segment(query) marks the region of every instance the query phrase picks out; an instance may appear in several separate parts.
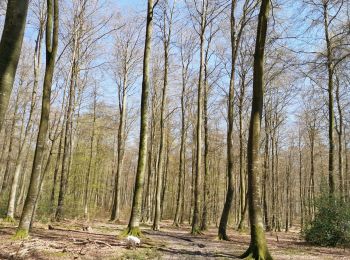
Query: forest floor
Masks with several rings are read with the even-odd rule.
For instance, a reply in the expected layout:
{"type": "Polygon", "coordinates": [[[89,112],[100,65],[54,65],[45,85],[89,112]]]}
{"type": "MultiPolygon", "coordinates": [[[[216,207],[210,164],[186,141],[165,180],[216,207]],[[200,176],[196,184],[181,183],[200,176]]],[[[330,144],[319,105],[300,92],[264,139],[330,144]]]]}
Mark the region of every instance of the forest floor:
{"type": "MultiPolygon", "coordinates": [[[[119,235],[126,226],[125,223],[118,224],[97,222],[90,223],[89,231],[83,231],[84,222],[68,221],[50,224],[53,229],[49,230],[47,225],[37,223],[33,229],[29,239],[21,240],[14,240],[13,236],[16,229],[15,225],[0,221],[0,259],[109,259],[237,259],[249,245],[249,234],[240,233],[230,230],[229,235],[232,241],[218,241],[216,228],[210,228],[204,235],[194,236],[189,234],[190,226],[184,226],[180,228],[173,227],[170,222],[164,222],[160,232],[152,231],[149,225],[142,225],[143,236],[141,238],[141,246],[135,249],[128,249],[124,238],[119,235]]],[[[298,233],[293,232],[267,233],[267,238],[270,251],[275,259],[303,259],[307,260],[318,259],[350,259],[350,249],[316,247],[309,245],[303,241],[298,233]]]]}

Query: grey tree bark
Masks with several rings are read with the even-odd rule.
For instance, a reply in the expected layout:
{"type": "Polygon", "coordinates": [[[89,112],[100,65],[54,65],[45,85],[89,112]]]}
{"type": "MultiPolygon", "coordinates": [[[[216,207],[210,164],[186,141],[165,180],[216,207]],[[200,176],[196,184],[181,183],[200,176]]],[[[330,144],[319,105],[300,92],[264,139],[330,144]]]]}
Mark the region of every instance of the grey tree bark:
{"type": "Polygon", "coordinates": [[[148,126],[148,107],[149,85],[150,87],[149,78],[149,67],[151,51],[151,46],[153,26],[153,15],[155,6],[158,2],[157,0],[155,4],[153,4],[153,0],[148,0],[147,11],[147,17],[146,32],[144,53],[143,68],[142,95],[141,93],[141,110],[140,133],[139,150],[137,170],[136,174],[132,207],[129,223],[127,228],[126,233],[135,235],[140,236],[140,231],[139,226],[141,214],[142,193],[143,193],[144,176],[146,167],[147,148],[148,126]]]}
{"type": "Polygon", "coordinates": [[[249,207],[249,214],[251,233],[251,239],[249,249],[239,258],[250,258],[263,260],[272,258],[268,250],[264,230],[261,205],[260,182],[260,171],[259,154],[261,122],[263,106],[264,85],[263,81],[264,75],[264,54],[270,5],[270,0],[262,0],[258,20],[255,51],[254,58],[253,89],[253,94],[251,115],[249,131],[248,148],[247,154],[248,162],[248,185],[249,207]]]}

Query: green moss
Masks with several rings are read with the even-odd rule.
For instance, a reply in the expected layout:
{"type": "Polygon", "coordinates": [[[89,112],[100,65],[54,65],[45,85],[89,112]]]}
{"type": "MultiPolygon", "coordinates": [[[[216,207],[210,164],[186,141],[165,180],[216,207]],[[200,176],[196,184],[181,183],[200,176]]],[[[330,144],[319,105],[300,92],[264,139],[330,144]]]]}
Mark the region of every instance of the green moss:
{"type": "Polygon", "coordinates": [[[142,235],[142,233],[139,227],[128,227],[127,229],[123,231],[120,235],[121,237],[125,237],[129,235],[135,236],[137,237],[141,237],[142,235]]]}
{"type": "Polygon", "coordinates": [[[200,229],[199,227],[193,227],[191,231],[191,234],[194,235],[202,235],[203,234],[200,229]]]}
{"type": "Polygon", "coordinates": [[[261,226],[257,225],[252,231],[253,231],[252,238],[253,238],[249,247],[246,252],[242,255],[239,257],[242,259],[246,259],[267,260],[271,260],[273,259],[268,250],[264,232],[263,228],[261,226]]]}
{"type": "Polygon", "coordinates": [[[247,260],[273,260],[273,259],[268,250],[266,244],[262,244],[258,245],[254,244],[255,245],[251,245],[245,253],[239,257],[239,258],[247,260]]]}
{"type": "Polygon", "coordinates": [[[18,240],[27,239],[29,236],[28,230],[22,229],[18,229],[13,237],[14,240],[18,240]]]}
{"type": "Polygon", "coordinates": [[[15,224],[16,223],[15,219],[9,216],[8,216],[2,221],[9,223],[15,224]]]}

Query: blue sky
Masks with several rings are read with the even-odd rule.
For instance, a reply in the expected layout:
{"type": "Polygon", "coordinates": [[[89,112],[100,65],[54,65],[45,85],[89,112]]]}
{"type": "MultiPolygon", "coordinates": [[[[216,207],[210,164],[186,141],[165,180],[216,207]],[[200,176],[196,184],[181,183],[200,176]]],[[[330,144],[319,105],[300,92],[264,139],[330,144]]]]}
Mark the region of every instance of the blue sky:
{"type": "Polygon", "coordinates": [[[130,8],[138,10],[146,10],[147,6],[147,0],[110,0],[111,2],[116,4],[118,7],[123,8],[130,8]]]}

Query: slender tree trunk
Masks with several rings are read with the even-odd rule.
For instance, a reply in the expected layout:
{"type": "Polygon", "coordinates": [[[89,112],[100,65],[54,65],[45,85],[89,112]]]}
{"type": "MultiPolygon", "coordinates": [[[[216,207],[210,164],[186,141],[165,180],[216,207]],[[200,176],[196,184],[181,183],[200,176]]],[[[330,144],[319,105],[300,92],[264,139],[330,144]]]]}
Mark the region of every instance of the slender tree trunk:
{"type": "Polygon", "coordinates": [[[200,62],[199,77],[197,95],[197,114],[196,137],[196,153],[196,169],[194,182],[194,204],[192,220],[191,227],[192,225],[191,233],[196,234],[200,233],[200,221],[199,217],[200,197],[200,191],[202,160],[202,132],[203,110],[203,78],[205,62],[204,51],[204,46],[206,22],[206,6],[205,1],[202,1],[201,27],[200,30],[200,62]]]}
{"type": "Polygon", "coordinates": [[[291,215],[290,217],[291,201],[291,171],[292,157],[291,150],[289,156],[288,161],[288,163],[286,167],[286,198],[285,217],[285,232],[288,232],[289,230],[290,222],[289,222],[291,215]]]}
{"type": "Polygon", "coordinates": [[[239,166],[240,188],[240,209],[241,213],[240,220],[238,227],[238,230],[243,230],[245,216],[246,214],[247,205],[246,201],[245,174],[244,154],[243,139],[243,104],[245,93],[245,76],[242,80],[242,81],[240,89],[239,104],[239,145],[240,149],[239,154],[239,166]]]}
{"type": "MultiPolygon", "coordinates": [[[[145,200],[146,200],[145,205],[146,203],[146,221],[149,222],[151,221],[151,213],[152,209],[151,208],[152,204],[150,190],[151,192],[151,185],[153,176],[153,169],[152,165],[153,157],[154,137],[155,127],[153,121],[152,123],[151,129],[150,144],[150,148],[148,154],[148,171],[147,182],[145,200]]],[[[153,117],[154,113],[153,109],[154,111],[153,105],[152,106],[152,119],[153,117]]],[[[152,99],[152,104],[154,105],[153,98],[152,99]]]]}
{"type": "Polygon", "coordinates": [[[233,136],[234,132],[233,128],[234,120],[234,98],[235,70],[235,66],[234,66],[236,58],[236,48],[235,15],[235,11],[236,1],[232,0],[231,5],[231,57],[232,61],[230,81],[228,103],[228,119],[227,142],[227,182],[228,182],[225,202],[222,213],[218,233],[219,239],[229,240],[229,239],[226,233],[226,229],[230,211],[233,199],[234,188],[233,171],[234,158],[233,157],[233,136]]]}
{"type": "MultiPolygon", "coordinates": [[[[72,60],[72,64],[70,76],[69,91],[69,95],[67,107],[67,111],[65,123],[65,133],[63,145],[62,163],[61,172],[60,188],[59,191],[58,202],[55,214],[55,220],[60,221],[63,217],[63,213],[64,203],[68,182],[68,175],[71,163],[71,159],[73,128],[72,130],[73,120],[73,113],[74,99],[76,83],[76,79],[78,71],[78,59],[77,54],[79,47],[79,29],[74,29],[78,32],[74,32],[72,60]]],[[[76,20],[74,23],[78,23],[76,20]]]]}
{"type": "Polygon", "coordinates": [[[263,205],[264,217],[265,227],[266,231],[271,231],[271,228],[269,220],[268,203],[267,205],[268,200],[267,195],[268,182],[269,162],[269,136],[268,119],[266,111],[265,114],[265,145],[264,160],[264,164],[263,183],[263,205]]]}
{"type": "Polygon", "coordinates": [[[8,203],[7,214],[7,218],[11,219],[12,221],[14,218],[15,208],[16,196],[18,183],[21,169],[21,164],[19,164],[18,167],[16,167],[12,183],[10,191],[10,194],[8,203]]]}
{"type": "Polygon", "coordinates": [[[346,132],[347,128],[345,126],[344,129],[344,147],[345,165],[345,170],[344,175],[346,181],[344,183],[344,191],[345,195],[344,198],[346,202],[349,201],[349,197],[350,183],[349,166],[348,155],[348,151],[347,130],[346,132]]]}
{"type": "Polygon", "coordinates": [[[301,231],[303,231],[304,225],[304,202],[303,189],[302,166],[302,158],[301,139],[301,132],[300,127],[298,133],[299,133],[298,140],[299,158],[299,191],[300,209],[300,219],[301,231]]]}
{"type": "Polygon", "coordinates": [[[169,56],[169,51],[171,32],[171,20],[168,29],[166,27],[166,19],[167,11],[165,7],[163,15],[164,19],[163,29],[162,27],[163,33],[164,61],[164,71],[163,86],[161,106],[160,125],[160,140],[158,158],[157,177],[155,211],[154,221],[152,229],[155,230],[160,230],[161,206],[161,195],[163,180],[164,170],[163,162],[164,164],[164,154],[165,132],[164,134],[165,128],[165,119],[167,96],[168,78],[169,56]]]}
{"type": "Polygon", "coordinates": [[[0,44],[0,132],[3,126],[4,120],[12,90],[16,72],[21,51],[27,16],[29,0],[7,0],[7,8],[5,22],[0,44]]]}
{"type": "Polygon", "coordinates": [[[341,198],[344,198],[344,187],[343,158],[343,113],[342,108],[340,102],[340,89],[339,91],[340,85],[339,80],[337,80],[336,89],[336,99],[338,112],[339,118],[339,126],[337,131],[338,133],[338,164],[339,184],[339,190],[341,198]]]}
{"type": "Polygon", "coordinates": [[[192,223],[191,219],[193,216],[194,207],[195,191],[195,185],[196,167],[196,129],[197,128],[193,127],[192,132],[192,144],[191,153],[192,157],[191,164],[191,190],[190,188],[191,193],[191,197],[189,211],[189,217],[188,222],[191,223],[192,223]]]}
{"type": "Polygon", "coordinates": [[[203,194],[203,206],[202,211],[201,228],[200,226],[201,231],[207,230],[208,226],[208,201],[210,193],[209,188],[209,137],[208,114],[208,92],[207,71],[207,62],[208,62],[207,58],[209,50],[209,43],[206,52],[205,64],[204,75],[205,73],[204,80],[204,103],[203,101],[204,109],[203,113],[204,115],[204,171],[203,194]]]}
{"type": "MultiPolygon", "coordinates": [[[[182,188],[183,182],[185,178],[184,174],[185,162],[185,127],[185,122],[186,110],[185,105],[186,83],[186,76],[187,72],[186,67],[182,65],[182,81],[181,104],[181,137],[179,161],[179,168],[178,181],[177,194],[176,211],[174,220],[174,224],[175,226],[179,226],[180,219],[180,210],[181,212],[181,216],[183,216],[183,211],[182,206],[184,203],[182,196],[182,188]]],[[[183,56],[182,54],[182,64],[184,65],[183,56]]],[[[182,217],[181,217],[182,220],[184,218],[182,217]]]]}
{"type": "Polygon", "coordinates": [[[36,202],[39,195],[40,185],[40,180],[44,153],[49,123],[51,87],[55,64],[55,59],[57,51],[58,41],[58,0],[47,0],[47,11],[46,34],[46,67],[43,87],[42,108],[37,142],[29,188],[19,225],[17,230],[16,235],[20,237],[27,237],[36,202]]]}
{"type": "MultiPolygon", "coordinates": [[[[231,206],[234,195],[233,164],[233,146],[234,102],[234,92],[236,63],[238,50],[240,46],[241,38],[246,22],[248,6],[248,1],[245,1],[242,7],[242,16],[239,22],[240,26],[238,30],[236,28],[236,24],[235,11],[237,3],[237,0],[231,0],[230,32],[231,36],[231,64],[230,81],[228,103],[228,119],[227,142],[227,170],[228,182],[224,207],[223,210],[220,221],[219,230],[219,239],[229,240],[226,234],[226,227],[231,206]]],[[[245,193],[243,162],[243,145],[242,122],[243,103],[245,92],[245,87],[244,76],[242,82],[240,89],[239,104],[239,122],[240,154],[240,168],[239,172],[240,176],[240,197],[241,213],[238,228],[242,230],[245,213],[244,199],[245,193]]]]}
{"type": "Polygon", "coordinates": [[[264,75],[264,53],[270,4],[270,0],[262,0],[259,14],[254,59],[253,92],[252,107],[250,123],[247,154],[248,162],[248,185],[249,207],[249,214],[251,229],[251,240],[249,248],[241,257],[242,258],[250,257],[254,259],[272,259],[269,253],[264,232],[264,228],[261,205],[260,182],[259,175],[260,168],[259,157],[259,146],[261,125],[261,121],[263,106],[264,85],[263,81],[264,75]]]}
{"type": "Polygon", "coordinates": [[[55,196],[56,192],[57,180],[59,170],[61,162],[62,152],[62,146],[65,133],[64,132],[65,128],[64,127],[64,123],[63,121],[61,129],[60,138],[56,160],[54,172],[53,176],[53,180],[51,193],[50,198],[50,211],[52,215],[54,212],[55,196]]]}
{"type": "Polygon", "coordinates": [[[310,136],[310,146],[311,144],[310,151],[310,162],[311,166],[310,173],[310,201],[311,205],[310,209],[311,211],[311,215],[313,215],[315,207],[314,201],[315,193],[315,176],[314,178],[315,172],[314,154],[315,136],[315,129],[314,127],[311,131],[310,136]]]}
{"type": "Polygon", "coordinates": [[[119,98],[119,111],[120,113],[118,131],[117,156],[117,170],[115,178],[114,191],[114,200],[112,209],[111,220],[114,221],[119,221],[120,213],[120,183],[121,173],[123,169],[124,158],[125,146],[125,131],[126,115],[127,95],[126,90],[127,92],[127,83],[128,77],[126,68],[124,68],[124,75],[123,84],[121,92],[122,92],[121,100],[119,98]]]}
{"type": "Polygon", "coordinates": [[[148,0],[146,33],[143,66],[143,79],[142,83],[141,106],[140,136],[139,149],[138,162],[134,189],[134,193],[130,218],[127,230],[127,233],[135,235],[140,235],[139,222],[140,222],[141,212],[142,194],[146,164],[147,150],[148,122],[148,112],[149,80],[149,67],[151,50],[151,46],[153,26],[153,13],[154,9],[153,0],[148,0]]]}
{"type": "Polygon", "coordinates": [[[183,154],[184,152],[183,165],[183,180],[181,190],[181,203],[180,208],[181,206],[180,224],[183,224],[185,219],[185,207],[186,203],[185,196],[185,188],[187,183],[186,180],[186,143],[187,135],[185,131],[184,142],[184,148],[183,154]]]}
{"type": "Polygon", "coordinates": [[[90,141],[90,151],[88,167],[86,178],[84,193],[84,219],[88,220],[89,218],[89,198],[88,193],[89,195],[89,190],[91,171],[93,155],[93,149],[95,134],[96,115],[97,97],[97,90],[95,85],[94,94],[93,113],[93,118],[92,131],[90,141]]]}
{"type": "Polygon", "coordinates": [[[37,209],[40,199],[41,192],[43,187],[45,177],[48,172],[52,157],[54,148],[58,137],[58,133],[59,123],[58,123],[53,135],[53,138],[50,137],[50,134],[49,137],[50,141],[51,139],[51,144],[45,166],[41,171],[40,181],[39,188],[38,196],[36,198],[34,207],[32,215],[30,225],[30,229],[28,230],[31,230],[33,224],[35,219],[37,209]]]}
{"type": "Polygon", "coordinates": [[[8,150],[7,154],[5,170],[0,191],[0,195],[7,186],[8,188],[8,184],[10,175],[10,166],[12,159],[12,153],[14,137],[15,129],[17,118],[17,114],[19,106],[19,97],[20,97],[19,93],[18,93],[15,100],[15,104],[12,122],[11,121],[10,133],[8,150]]]}
{"type": "Polygon", "coordinates": [[[326,42],[327,50],[327,62],[328,84],[328,106],[329,126],[328,130],[329,148],[329,163],[328,167],[329,191],[331,196],[333,196],[335,191],[334,172],[334,142],[333,138],[334,122],[334,108],[333,87],[333,83],[334,69],[332,53],[332,43],[329,34],[328,28],[329,24],[328,19],[328,1],[323,1],[323,8],[324,30],[326,42]]]}

